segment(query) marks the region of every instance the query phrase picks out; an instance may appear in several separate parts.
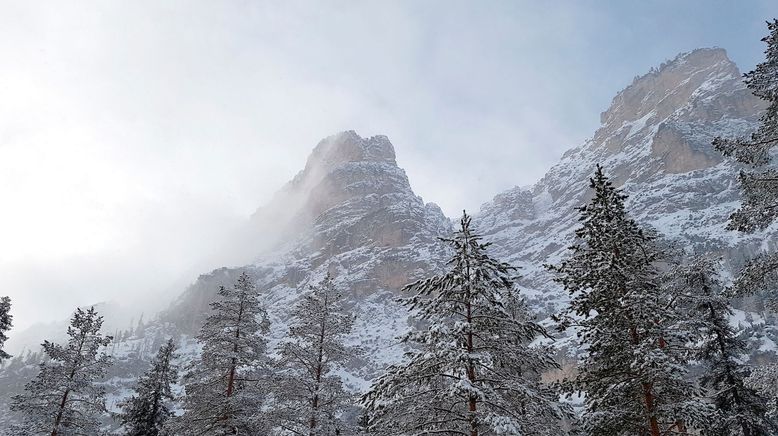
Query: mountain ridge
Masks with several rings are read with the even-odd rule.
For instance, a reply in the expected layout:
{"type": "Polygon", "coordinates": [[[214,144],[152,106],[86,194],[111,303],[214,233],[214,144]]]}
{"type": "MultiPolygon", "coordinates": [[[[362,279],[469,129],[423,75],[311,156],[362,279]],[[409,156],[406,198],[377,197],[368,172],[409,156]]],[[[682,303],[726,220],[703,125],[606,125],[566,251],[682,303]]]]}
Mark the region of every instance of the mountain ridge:
{"type": "Polygon", "coordinates": [[[778,241],[778,226],[774,225],[759,234],[745,235],[725,230],[729,215],[736,209],[739,198],[737,179],[738,164],[722,159],[710,143],[715,136],[742,136],[756,128],[760,111],[764,106],[743,84],[739,70],[722,49],[714,48],[683,53],[645,75],[638,77],[615,97],[610,108],[603,113],[603,123],[592,138],[570,150],[536,183],[528,189],[512,188],[484,204],[476,218],[478,228],[503,258],[524,267],[524,285],[534,290],[535,305],[547,314],[559,310],[568,300],[541,265],[560,262],[573,240],[577,219],[575,209],[589,199],[588,180],[597,164],[603,165],[608,176],[630,196],[627,205],[631,213],[642,223],[657,229],[668,239],[694,253],[710,252],[724,257],[727,274],[732,274],[750,257],[765,249],[776,249],[775,242],[763,247],[763,241],[778,241]]]}
{"type": "MultiPolygon", "coordinates": [[[[485,202],[473,219],[477,230],[491,243],[494,256],[521,267],[521,289],[533,309],[545,317],[566,305],[567,297],[541,265],[560,261],[571,243],[577,222],[575,208],[588,201],[588,179],[598,163],[630,197],[627,206],[640,223],[653,227],[693,253],[708,252],[721,256],[730,275],[748,258],[762,251],[778,249],[778,223],[750,236],[726,230],[728,215],[738,207],[737,165],[721,158],[709,143],[716,135],[739,136],[754,130],[763,104],[743,85],[739,71],[723,49],[711,48],[684,53],[639,77],[615,96],[610,107],[600,115],[603,122],[591,139],[567,151],[543,177],[530,187],[508,189],[485,202]]],[[[394,147],[384,135],[363,138],[353,131],[344,131],[320,140],[307,160],[304,168],[278,192],[271,201],[253,213],[250,223],[256,231],[246,235],[251,242],[274,237],[250,263],[238,268],[221,268],[200,276],[148,330],[181,336],[180,347],[190,360],[198,348],[192,339],[219,285],[229,286],[244,271],[258,283],[273,324],[271,344],[285,335],[286,313],[312,282],[332,274],[336,285],[349,296],[347,304],[358,318],[350,343],[363,345],[369,357],[350,363],[341,373],[350,389],[363,390],[371,378],[386,365],[402,358],[402,350],[393,339],[410,326],[406,311],[395,300],[404,284],[440,271],[448,254],[437,238],[451,234],[452,223],[434,203],[425,203],[411,188],[407,175],[397,164],[394,147]]],[[[118,347],[117,355],[129,357],[133,339],[118,347]]],[[[761,317],[764,331],[776,337],[775,329],[761,317]]],[[[758,301],[748,303],[752,311],[758,311],[758,301]]]]}

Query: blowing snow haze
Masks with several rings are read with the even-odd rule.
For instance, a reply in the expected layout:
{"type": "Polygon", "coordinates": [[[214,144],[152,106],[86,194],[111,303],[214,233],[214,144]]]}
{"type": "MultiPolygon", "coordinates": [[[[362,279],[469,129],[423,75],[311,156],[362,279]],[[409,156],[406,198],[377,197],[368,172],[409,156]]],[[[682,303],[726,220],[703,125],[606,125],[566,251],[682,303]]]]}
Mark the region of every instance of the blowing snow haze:
{"type": "Polygon", "coordinates": [[[87,434],[306,434],[468,434],[472,436],[594,434],[705,434],[711,425],[729,435],[778,435],[778,298],[778,227],[774,114],[778,56],[778,3],[773,1],[535,2],[258,2],[161,1],[44,3],[0,0],[0,297],[9,297],[13,328],[7,322],[8,299],[0,298],[0,434],[63,434],[77,427],[87,434]],[[562,401],[564,385],[578,393],[562,401]]]}
{"type": "Polygon", "coordinates": [[[4,207],[0,219],[0,279],[14,301],[15,328],[66,318],[73,307],[108,300],[128,304],[171,299],[200,273],[224,265],[238,265],[254,254],[229,243],[258,206],[268,203],[276,191],[299,170],[314,143],[333,132],[354,129],[364,135],[387,134],[398,147],[398,160],[419,195],[440,205],[449,217],[472,209],[504,188],[534,184],[568,147],[583,141],[598,124],[597,115],[630,77],[681,52],[704,46],[722,46],[743,69],[751,68],[762,53],[757,41],[775,6],[767,1],[741,8],[727,2],[658,3],[627,8],[571,2],[552,6],[511,2],[474,8],[469,4],[396,2],[379,5],[337,3],[318,9],[295,2],[274,4],[144,2],[116,3],[83,2],[54,5],[31,2],[3,2],[0,17],[0,90],[0,198],[4,207]],[[661,35],[654,31],[654,19],[664,22],[661,35]]]}
{"type": "MultiPolygon", "coordinates": [[[[396,180],[411,199],[422,198],[441,206],[437,226],[444,226],[443,216],[456,217],[463,208],[476,213],[484,201],[514,186],[533,186],[568,149],[590,136],[613,95],[630,83],[630,78],[683,52],[719,45],[743,71],[760,61],[764,21],[778,13],[774,2],[751,2],[747,8],[727,2],[658,2],[633,6],[570,2],[542,6],[533,2],[497,2],[476,8],[467,3],[399,2],[372,4],[337,2],[314,9],[304,3],[162,2],[41,4],[34,2],[1,2],[0,24],[0,281],[13,302],[15,334],[36,323],[61,322],[78,306],[107,302],[118,308],[122,324],[165,307],[201,274],[223,266],[241,266],[257,260],[267,250],[312,225],[332,196],[312,191],[338,161],[363,152],[348,149],[336,158],[313,146],[336,131],[354,131],[378,144],[385,133],[395,146],[380,162],[397,162],[396,180]]],[[[405,238],[406,229],[381,233],[387,238],[405,238]]]]}
{"type": "Polygon", "coordinates": [[[66,5],[7,1],[0,5],[0,199],[0,282],[14,301],[15,328],[66,318],[73,307],[103,301],[131,304],[171,300],[200,273],[219,266],[241,264],[246,253],[229,242],[257,207],[268,203],[275,192],[298,172],[313,144],[334,132],[354,129],[362,135],[387,134],[398,148],[397,158],[418,194],[439,204],[449,217],[464,209],[475,211],[484,200],[505,189],[535,183],[566,149],[583,141],[598,126],[598,115],[631,77],[685,50],[721,45],[742,69],[749,69],[759,60],[764,21],[776,13],[773,2],[750,2],[748,9],[728,2],[657,2],[632,6],[573,2],[543,5],[532,2],[497,2],[477,7],[461,2],[334,3],[314,9],[301,2],[268,3],[210,2],[75,2],[66,5]]]}

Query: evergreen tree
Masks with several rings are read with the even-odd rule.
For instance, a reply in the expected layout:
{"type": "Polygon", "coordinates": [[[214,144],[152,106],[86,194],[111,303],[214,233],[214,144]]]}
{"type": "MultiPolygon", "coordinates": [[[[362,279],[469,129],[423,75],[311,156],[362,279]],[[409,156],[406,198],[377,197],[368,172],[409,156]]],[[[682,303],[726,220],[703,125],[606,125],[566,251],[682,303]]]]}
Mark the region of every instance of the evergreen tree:
{"type": "Polygon", "coordinates": [[[571,296],[570,305],[559,319],[562,329],[575,325],[580,349],[587,351],[579,365],[576,377],[565,384],[570,392],[582,391],[585,395],[585,406],[582,417],[584,430],[591,435],[660,435],[685,432],[689,424],[703,427],[711,408],[703,404],[693,385],[686,380],[686,354],[684,348],[690,340],[690,331],[680,328],[681,314],[677,313],[671,297],[663,291],[656,263],[663,257],[657,246],[657,236],[644,230],[628,216],[624,204],[626,196],[613,187],[599,165],[590,183],[595,195],[589,203],[579,208],[581,225],[576,231],[577,241],[570,249],[570,257],[558,265],[549,267],[571,296]]]}
{"type": "Polygon", "coordinates": [[[177,433],[192,435],[239,435],[265,434],[264,423],[256,414],[261,408],[262,393],[256,389],[256,371],[267,363],[265,334],[270,330],[266,311],[261,306],[255,286],[247,274],[242,272],[233,289],[221,287],[218,293],[219,299],[211,304],[212,312],[206,320],[197,338],[203,347],[201,357],[184,376],[185,391],[186,395],[183,402],[184,414],[176,419],[174,426],[177,433]]]}
{"type": "Polygon", "coordinates": [[[94,435],[99,434],[99,416],[105,412],[104,389],[94,383],[104,376],[110,364],[110,359],[103,350],[111,342],[111,337],[101,335],[100,330],[104,319],[92,308],[85,311],[79,308],[73,316],[67,331],[69,338],[65,345],[54,344],[46,340],[42,346],[48,359],[40,364],[40,373],[26,385],[23,393],[12,398],[11,409],[23,415],[23,422],[12,434],[25,435],[49,435],[53,436],[94,435]]]}
{"type": "Polygon", "coordinates": [[[740,272],[733,285],[734,294],[739,296],[754,295],[765,295],[767,298],[765,304],[768,309],[778,312],[778,282],[778,252],[765,255],[759,256],[749,261],[740,272]]]}
{"type": "Polygon", "coordinates": [[[741,185],[742,207],[731,216],[730,228],[747,232],[765,228],[778,217],[778,170],[771,165],[771,151],[778,146],[778,18],[767,23],[770,34],[761,40],[767,43],[766,60],[757,65],[756,69],[745,74],[745,83],[754,95],[768,102],[768,107],[761,119],[761,124],[756,132],[748,138],[730,139],[716,138],[712,144],[726,156],[733,157],[738,161],[754,168],[767,167],[763,170],[741,171],[739,176],[741,185]]]}
{"type": "Polygon", "coordinates": [[[4,296],[6,297],[0,297],[0,363],[11,357],[8,353],[3,350],[3,346],[9,337],[5,333],[12,327],[12,315],[10,314],[11,302],[10,297],[4,296]]]}
{"type": "Polygon", "coordinates": [[[778,422],[778,362],[766,365],[754,367],[746,382],[747,386],[754,389],[767,400],[768,407],[767,416],[773,423],[778,422]]]}
{"type": "Polygon", "coordinates": [[[548,337],[546,331],[533,321],[515,287],[512,267],[487,255],[487,244],[481,242],[481,237],[471,231],[471,218],[465,214],[460,221],[460,228],[451,239],[443,239],[454,251],[447,273],[411,283],[404,289],[413,296],[402,300],[422,326],[403,336],[400,340],[409,346],[406,363],[390,367],[373,385],[362,400],[370,417],[371,428],[382,433],[411,435],[452,434],[475,436],[499,434],[522,435],[563,435],[560,423],[567,410],[558,404],[555,392],[540,381],[541,373],[559,368],[547,346],[530,346],[531,341],[548,337]]]}
{"type": "Polygon", "coordinates": [[[357,353],[357,349],[344,345],[343,340],[352,330],[354,318],[344,307],[342,295],[335,287],[332,279],[328,274],[319,284],[310,287],[310,292],[303,297],[293,310],[287,339],[278,346],[280,358],[277,388],[274,393],[278,402],[275,412],[277,423],[284,434],[318,436],[352,433],[339,418],[350,405],[352,397],[343,389],[340,377],[332,373],[335,368],[357,353]]]}
{"type": "Polygon", "coordinates": [[[746,353],[746,344],[738,335],[729,323],[728,319],[732,312],[731,306],[722,293],[723,287],[717,277],[717,264],[708,258],[698,258],[674,270],[676,293],[684,296],[690,309],[689,324],[698,332],[699,337],[695,343],[699,344],[695,359],[708,364],[700,384],[708,390],[717,409],[720,420],[711,430],[709,434],[724,436],[768,436],[778,433],[778,428],[766,417],[767,407],[766,402],[753,388],[747,387],[745,381],[751,371],[739,362],[746,353]]]}
{"type": "Polygon", "coordinates": [[[156,356],[151,363],[151,367],[137,382],[134,395],[120,404],[122,411],[120,419],[127,436],[160,436],[166,434],[163,430],[168,419],[174,415],[169,404],[175,399],[170,386],[178,380],[178,368],[172,361],[177,357],[174,353],[175,347],[172,337],[167,343],[160,348],[156,356]]]}

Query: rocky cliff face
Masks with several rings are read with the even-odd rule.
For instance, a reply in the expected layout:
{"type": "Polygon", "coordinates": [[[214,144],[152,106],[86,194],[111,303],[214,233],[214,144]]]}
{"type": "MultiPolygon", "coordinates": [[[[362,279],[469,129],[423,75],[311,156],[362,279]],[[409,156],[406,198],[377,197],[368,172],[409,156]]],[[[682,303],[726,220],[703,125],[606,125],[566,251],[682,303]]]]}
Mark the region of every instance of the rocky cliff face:
{"type": "MultiPolygon", "coordinates": [[[[410,242],[413,237],[424,238],[436,233],[438,225],[445,220],[440,209],[431,204],[427,207],[412,191],[404,171],[396,165],[394,147],[385,136],[362,138],[353,131],[346,131],[324,139],[314,149],[302,171],[276,194],[272,201],[258,210],[252,217],[252,227],[262,232],[260,236],[267,237],[268,230],[284,236],[278,240],[289,249],[297,250],[299,255],[308,255],[319,251],[325,256],[344,252],[358,245],[401,246],[410,242]],[[304,238],[299,238],[302,229],[304,238]]],[[[270,257],[276,257],[286,248],[275,246],[270,257]]]]}
{"type": "MultiPolygon", "coordinates": [[[[319,143],[308,160],[305,168],[281,193],[277,200],[283,205],[286,195],[305,198],[297,218],[292,220],[310,232],[293,244],[301,256],[315,256],[319,261],[354,250],[358,247],[371,247],[375,249],[398,249],[417,242],[431,241],[449,226],[447,220],[436,204],[424,204],[411,190],[407,176],[396,164],[394,148],[385,135],[363,139],[351,130],[330,137],[319,143]]],[[[269,207],[261,209],[254,217],[260,220],[267,209],[279,209],[272,202],[269,207]]]]}
{"type": "Polygon", "coordinates": [[[610,108],[601,115],[602,124],[591,139],[565,153],[560,162],[532,187],[511,189],[483,205],[477,219],[480,229],[503,257],[524,267],[525,284],[532,289],[533,302],[550,313],[566,303],[566,298],[540,265],[560,261],[572,241],[578,218],[574,208],[586,203],[589,193],[588,180],[597,164],[603,165],[606,171],[629,195],[628,208],[639,220],[656,228],[672,241],[691,252],[712,252],[722,255],[730,268],[735,269],[747,258],[764,249],[775,249],[778,238],[778,226],[756,235],[743,235],[725,229],[728,217],[736,208],[739,196],[736,178],[737,169],[712,148],[711,141],[717,135],[738,136],[755,129],[762,104],[744,85],[736,65],[728,59],[723,49],[700,49],[679,56],[635,80],[615,97],[610,108]]]}
{"type": "Polygon", "coordinates": [[[383,362],[398,358],[402,350],[393,345],[395,337],[406,328],[406,316],[393,300],[405,284],[441,268],[445,253],[437,238],[451,233],[451,224],[436,204],[426,203],[412,192],[406,173],[396,165],[394,148],[386,136],[363,138],[351,130],[326,138],[317,145],[302,171],[280,191],[269,204],[259,209],[252,218],[252,227],[261,231],[251,233],[249,237],[276,236],[277,242],[249,265],[239,268],[223,268],[200,277],[162,317],[188,335],[196,332],[219,285],[229,285],[245,270],[255,279],[264,296],[273,324],[273,337],[281,338],[286,332],[285,318],[290,308],[307,287],[328,273],[334,276],[335,282],[346,295],[358,321],[352,340],[365,348],[368,356],[381,356],[381,362],[355,362],[353,383],[363,386],[375,369],[383,366],[383,362]]]}

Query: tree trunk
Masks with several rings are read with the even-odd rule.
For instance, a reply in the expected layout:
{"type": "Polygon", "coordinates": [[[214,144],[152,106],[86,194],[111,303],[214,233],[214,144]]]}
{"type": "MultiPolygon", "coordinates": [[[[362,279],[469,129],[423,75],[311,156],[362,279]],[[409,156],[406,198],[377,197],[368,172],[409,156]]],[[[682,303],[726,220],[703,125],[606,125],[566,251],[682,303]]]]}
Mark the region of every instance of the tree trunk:
{"type": "Polygon", "coordinates": [[[243,302],[242,299],[239,308],[238,317],[236,323],[235,341],[233,345],[233,356],[231,360],[231,364],[228,379],[228,384],[226,394],[228,398],[233,394],[234,390],[234,383],[236,372],[237,360],[236,355],[238,351],[238,342],[240,335],[240,325],[242,321],[243,302]]]}
{"type": "Polygon", "coordinates": [[[65,392],[59,405],[57,416],[56,416],[53,429],[50,436],[58,436],[59,427],[64,412],[64,408],[66,404],[70,391],[68,388],[65,392]]]}
{"type": "MultiPolygon", "coordinates": [[[[152,408],[152,412],[147,423],[147,429],[153,428],[157,431],[156,425],[157,425],[156,419],[159,412],[160,404],[162,395],[164,388],[164,383],[159,377],[161,376],[157,372],[156,389],[154,395],[154,399],[152,408]]],[[[167,370],[169,367],[169,357],[165,354],[165,358],[162,363],[162,367],[167,370]]]]}
{"type": "MultiPolygon", "coordinates": [[[[725,358],[726,354],[726,347],[724,340],[719,331],[716,331],[716,339],[718,347],[722,357],[725,358]]],[[[752,436],[752,432],[750,427],[747,422],[741,419],[738,419],[744,436],[752,436]]],[[[731,369],[727,361],[727,381],[731,387],[734,387],[736,383],[731,369]]],[[[732,389],[733,400],[735,404],[742,405],[742,401],[738,392],[737,389],[732,389]]],[[[708,308],[711,319],[715,319],[717,315],[712,304],[708,304],[708,308]]]]}
{"type": "MultiPolygon", "coordinates": [[[[647,413],[650,432],[650,436],[661,436],[658,421],[654,413],[654,406],[655,398],[653,392],[653,387],[651,383],[642,382],[641,385],[643,392],[645,405],[647,413]]],[[[637,346],[639,343],[639,338],[636,327],[633,324],[630,328],[630,333],[633,344],[637,346]]],[[[620,257],[620,251],[617,246],[614,250],[615,257],[620,257]]],[[[659,339],[659,344],[660,348],[664,346],[664,340],[661,336],[659,339]]],[[[627,293],[625,288],[621,289],[623,294],[627,293]]]]}
{"type": "Polygon", "coordinates": [[[158,387],[158,391],[155,393],[152,407],[152,411],[148,419],[147,426],[147,430],[153,429],[157,432],[156,423],[156,419],[159,412],[159,408],[160,396],[161,388],[158,387]]]}
{"type": "Polygon", "coordinates": [[[652,392],[652,385],[649,383],[642,383],[644,394],[644,400],[648,411],[649,417],[649,422],[650,432],[651,436],[661,436],[661,434],[658,423],[657,419],[653,412],[654,406],[654,396],[652,392]]]}
{"type": "Polygon", "coordinates": [[[325,294],[324,301],[324,313],[321,321],[317,360],[317,365],[315,371],[315,386],[314,395],[312,401],[312,405],[311,414],[309,422],[309,436],[313,436],[317,424],[316,419],[316,415],[318,410],[319,396],[319,391],[321,382],[323,357],[323,344],[325,337],[326,315],[328,308],[328,298],[325,294]]]}
{"type": "MultiPolygon", "coordinates": [[[[236,372],[236,367],[237,363],[235,357],[232,357],[231,364],[227,384],[226,397],[231,397],[234,391],[234,383],[236,372]]],[[[233,348],[233,352],[235,353],[239,350],[236,343],[233,348]]],[[[236,336],[238,334],[236,331],[236,336]]]]}
{"type": "MultiPolygon", "coordinates": [[[[466,311],[466,318],[469,328],[466,337],[467,345],[466,345],[469,356],[473,351],[472,317],[471,297],[470,286],[470,267],[468,262],[466,269],[466,293],[465,297],[466,311]]],[[[469,415],[468,419],[470,424],[470,436],[478,436],[478,427],[475,419],[477,408],[477,399],[471,394],[469,399],[468,406],[469,415]]],[[[473,362],[468,358],[467,376],[471,385],[475,386],[476,378],[475,368],[473,362]]],[[[469,240],[466,239],[464,247],[466,256],[469,240]]]]}
{"type": "MultiPolygon", "coordinates": [[[[240,335],[240,325],[242,321],[243,305],[243,300],[242,298],[239,307],[238,316],[236,322],[236,331],[234,336],[235,340],[233,347],[233,356],[231,360],[230,370],[229,372],[227,384],[226,397],[230,398],[234,392],[234,382],[235,382],[237,362],[238,342],[240,335]]],[[[226,423],[230,418],[230,413],[228,412],[220,419],[226,423]]],[[[238,434],[237,428],[233,426],[232,429],[232,434],[238,434]]]]}
{"type": "MultiPolygon", "coordinates": [[[[640,383],[643,391],[645,404],[648,417],[650,432],[651,436],[661,436],[661,434],[657,419],[654,413],[654,406],[655,398],[653,394],[653,387],[651,383],[644,383],[640,383]]],[[[634,345],[639,344],[639,339],[636,327],[632,326],[630,328],[630,334],[634,345]]]]}
{"type": "MultiPolygon", "coordinates": [[[[65,391],[61,400],[56,418],[52,429],[51,436],[58,436],[59,428],[64,412],[64,410],[70,391],[68,387],[65,391]]],[[[79,345],[75,359],[73,363],[73,367],[68,377],[69,381],[73,379],[77,370],[86,337],[86,333],[82,327],[79,343],[79,345]]]]}
{"type": "MultiPolygon", "coordinates": [[[[470,414],[469,418],[471,430],[470,432],[471,436],[478,436],[478,429],[475,421],[476,407],[476,398],[471,395],[469,399],[468,409],[470,414]]],[[[468,361],[467,375],[471,385],[475,385],[476,378],[475,369],[473,363],[468,361]]],[[[472,353],[473,349],[473,336],[470,330],[467,334],[467,347],[468,353],[472,353]]],[[[468,300],[467,307],[467,317],[469,323],[471,320],[471,306],[468,300]]]]}

